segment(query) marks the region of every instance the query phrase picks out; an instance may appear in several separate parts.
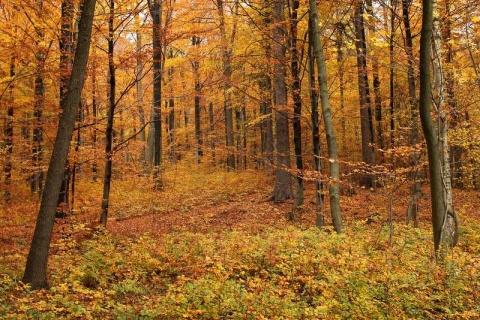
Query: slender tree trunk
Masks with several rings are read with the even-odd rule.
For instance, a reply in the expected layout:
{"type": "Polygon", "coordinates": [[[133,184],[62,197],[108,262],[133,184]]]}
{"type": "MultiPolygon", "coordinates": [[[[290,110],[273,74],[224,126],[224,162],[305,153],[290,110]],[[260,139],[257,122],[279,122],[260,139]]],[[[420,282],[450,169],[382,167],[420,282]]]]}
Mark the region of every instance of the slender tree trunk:
{"type": "MultiPolygon", "coordinates": [[[[36,56],[37,64],[35,73],[34,94],[35,98],[34,107],[34,116],[33,141],[32,156],[34,171],[30,179],[32,193],[37,193],[40,197],[43,186],[44,174],[42,166],[43,158],[43,151],[42,147],[43,143],[43,111],[45,103],[44,67],[46,58],[45,53],[45,49],[42,44],[44,40],[45,34],[43,28],[36,26],[36,31],[38,39],[36,56]]],[[[39,17],[42,15],[43,7],[43,1],[36,1],[37,13],[39,17]]]]}
{"type": "Polygon", "coordinates": [[[116,97],[115,93],[116,87],[116,83],[114,59],[114,28],[115,6],[114,0],[110,0],[109,6],[109,10],[108,28],[109,32],[108,37],[108,61],[109,91],[108,96],[109,106],[107,116],[105,155],[106,159],[103,185],[102,210],[100,218],[100,222],[105,228],[106,226],[108,217],[109,199],[112,175],[113,155],[112,151],[114,116],[116,104],[116,97]]]}
{"type": "Polygon", "coordinates": [[[410,143],[415,149],[415,150],[411,157],[411,165],[413,168],[412,176],[413,182],[411,197],[407,211],[407,224],[410,220],[414,220],[414,226],[418,227],[418,200],[421,195],[421,181],[420,181],[418,165],[420,156],[418,151],[416,149],[419,143],[418,120],[418,110],[416,92],[413,49],[413,42],[410,23],[409,8],[411,4],[411,0],[402,0],[402,14],[405,33],[405,48],[407,55],[407,69],[408,91],[410,110],[411,126],[410,139],[410,143]]]}
{"type": "Polygon", "coordinates": [[[320,147],[320,132],[318,108],[318,96],[315,83],[316,79],[315,69],[314,32],[313,20],[310,16],[308,23],[308,50],[309,82],[310,88],[311,110],[313,153],[315,171],[319,174],[319,178],[315,181],[316,215],[316,225],[321,228],[324,224],[324,218],[323,214],[324,206],[324,200],[322,180],[322,172],[320,156],[321,156],[320,147]]]}
{"type": "Polygon", "coordinates": [[[145,167],[146,155],[146,135],[145,131],[146,125],[145,113],[143,105],[143,98],[144,94],[143,87],[143,82],[142,80],[144,75],[143,72],[142,45],[142,35],[139,29],[140,28],[139,21],[140,17],[136,14],[135,21],[137,30],[136,33],[136,66],[135,70],[136,82],[136,92],[137,108],[139,119],[139,123],[140,129],[139,138],[142,145],[140,156],[140,161],[145,167]]]}
{"type": "Polygon", "coordinates": [[[163,188],[163,184],[161,178],[162,148],[162,133],[161,110],[162,78],[162,58],[161,27],[162,5],[160,0],[153,0],[153,4],[149,2],[149,8],[153,21],[153,48],[153,96],[152,119],[154,131],[150,133],[153,133],[153,164],[154,170],[153,174],[154,182],[154,187],[157,191],[163,188]]]}
{"type": "Polygon", "coordinates": [[[329,102],[327,72],[318,25],[318,14],[315,0],[309,0],[310,8],[310,16],[314,30],[313,35],[315,57],[317,66],[318,78],[322,110],[324,121],[326,136],[329,158],[330,171],[329,192],[330,205],[333,224],[334,228],[337,233],[341,233],[343,229],[340,204],[340,195],[339,190],[340,178],[338,156],[338,148],[333,127],[333,122],[329,102]]]}
{"type": "Polygon", "coordinates": [[[215,146],[215,134],[214,115],[213,104],[211,101],[209,104],[209,125],[210,135],[209,133],[210,139],[210,144],[212,159],[212,163],[214,167],[216,163],[215,146]]]}
{"type": "Polygon", "coordinates": [[[294,107],[293,121],[294,145],[294,149],[296,162],[296,166],[298,171],[295,178],[296,183],[294,209],[304,204],[303,168],[302,146],[301,111],[302,113],[301,89],[299,59],[297,45],[297,34],[298,16],[299,0],[293,0],[292,3],[290,21],[290,53],[291,65],[292,87],[292,92],[294,107]]]}
{"type": "MultiPolygon", "coordinates": [[[[263,120],[261,124],[261,140],[262,160],[262,164],[267,167],[272,167],[274,163],[273,153],[274,149],[273,123],[272,104],[272,90],[271,67],[272,53],[271,38],[269,33],[265,32],[262,36],[263,47],[266,64],[266,69],[260,74],[259,86],[261,98],[260,105],[260,113],[263,120]]],[[[265,30],[270,30],[270,26],[272,25],[272,15],[270,3],[266,0],[264,0],[263,4],[266,11],[263,16],[263,26],[265,30]]]]}
{"type": "Polygon", "coordinates": [[[274,71],[273,75],[275,115],[276,153],[275,183],[274,194],[274,201],[282,201],[293,198],[290,173],[288,171],[290,168],[290,144],[288,119],[287,96],[286,85],[285,81],[286,75],[286,34],[285,25],[284,0],[273,0],[273,21],[274,25],[273,32],[273,43],[274,71]]]}
{"type": "Polygon", "coordinates": [[[233,152],[234,144],[233,119],[233,110],[231,92],[231,78],[232,74],[231,61],[231,48],[228,47],[227,37],[225,27],[224,8],[224,4],[223,0],[217,0],[217,6],[219,17],[219,26],[221,35],[223,68],[224,86],[224,101],[225,123],[226,136],[227,158],[227,170],[235,170],[235,156],[233,152]]]}
{"type": "Polygon", "coordinates": [[[62,181],[64,169],[67,160],[71,138],[73,133],[77,112],[81,97],[81,92],[83,88],[89,52],[92,27],[96,0],[84,0],[79,26],[79,34],[74,63],[65,100],[65,108],[61,115],[56,138],[45,182],[45,190],[42,194],[42,198],[32,241],[27,259],[25,271],[22,281],[35,289],[43,288],[47,287],[47,267],[48,255],[54,220],[57,201],[62,181]]]}
{"type": "MultiPolygon", "coordinates": [[[[92,65],[92,114],[94,121],[93,129],[92,140],[94,150],[98,149],[97,148],[97,135],[98,113],[98,105],[97,100],[98,102],[97,87],[97,71],[95,42],[92,47],[92,54],[93,58],[92,65]]],[[[98,178],[98,166],[96,156],[95,156],[92,164],[93,180],[96,182],[98,178]]]]}
{"type": "Polygon", "coordinates": [[[12,170],[13,166],[13,162],[12,155],[13,157],[14,135],[14,104],[15,103],[14,96],[14,87],[13,80],[16,74],[16,65],[15,54],[10,59],[10,66],[9,75],[12,81],[8,89],[8,100],[7,115],[4,128],[4,141],[6,156],[5,154],[4,167],[4,186],[3,199],[7,201],[11,200],[12,195],[11,186],[12,170]]]}
{"type": "Polygon", "coordinates": [[[336,41],[337,49],[337,61],[339,70],[338,71],[339,82],[340,100],[341,119],[340,119],[342,131],[342,153],[345,154],[347,145],[346,138],[346,128],[345,105],[345,90],[344,69],[343,65],[344,61],[344,54],[343,49],[345,45],[344,42],[345,25],[341,22],[335,24],[337,37],[336,41]]]}
{"type": "Polygon", "coordinates": [[[200,45],[201,41],[200,37],[196,36],[192,36],[192,46],[194,46],[195,51],[193,64],[194,84],[194,114],[195,136],[195,163],[197,164],[201,162],[201,158],[203,155],[202,145],[203,143],[202,139],[201,124],[201,111],[200,100],[202,92],[199,70],[200,65],[199,62],[198,46],[200,45]]]}
{"type": "MultiPolygon", "coordinates": [[[[176,159],[175,150],[176,146],[175,135],[175,104],[173,88],[174,88],[173,84],[174,66],[169,66],[167,74],[168,74],[168,83],[169,89],[168,108],[167,131],[168,147],[170,160],[172,163],[176,163],[176,159]]],[[[169,58],[174,58],[173,49],[170,48],[169,53],[169,58]]]]}
{"type": "MultiPolygon", "coordinates": [[[[65,110],[66,97],[68,90],[69,77],[70,77],[72,69],[74,47],[73,42],[74,35],[73,24],[73,19],[75,8],[74,4],[72,0],[63,0],[61,7],[61,22],[60,57],[60,106],[61,110],[65,110]]],[[[70,176],[70,166],[67,159],[64,170],[63,179],[58,197],[56,217],[65,218],[68,211],[70,176]]]]}
{"type": "Polygon", "coordinates": [[[355,10],[354,21],[356,36],[355,44],[357,52],[358,85],[359,89],[360,105],[361,130],[362,142],[362,159],[366,166],[366,172],[361,179],[361,185],[367,187],[374,187],[374,176],[368,172],[372,169],[368,167],[375,165],[375,156],[373,144],[374,142],[373,121],[367,71],[367,53],[365,35],[363,1],[358,1],[355,10]]]}

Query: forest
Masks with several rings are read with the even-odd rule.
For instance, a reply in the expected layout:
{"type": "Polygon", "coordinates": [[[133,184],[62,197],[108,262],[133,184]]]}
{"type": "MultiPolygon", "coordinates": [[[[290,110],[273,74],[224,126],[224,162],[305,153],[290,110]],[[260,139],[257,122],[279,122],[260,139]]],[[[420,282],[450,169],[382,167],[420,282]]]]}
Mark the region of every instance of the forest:
{"type": "Polygon", "coordinates": [[[480,318],[480,14],[478,0],[95,0],[0,0],[0,274],[0,319],[473,319],[480,318]]]}

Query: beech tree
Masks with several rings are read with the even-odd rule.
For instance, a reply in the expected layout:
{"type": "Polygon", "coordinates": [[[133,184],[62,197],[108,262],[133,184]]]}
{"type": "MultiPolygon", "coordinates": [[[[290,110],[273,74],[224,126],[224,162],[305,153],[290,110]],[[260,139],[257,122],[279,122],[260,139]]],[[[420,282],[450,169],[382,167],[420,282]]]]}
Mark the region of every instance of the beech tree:
{"type": "Polygon", "coordinates": [[[433,31],[433,7],[434,0],[422,0],[422,26],[420,44],[420,95],[419,106],[421,122],[427,146],[430,180],[432,212],[432,222],[435,251],[438,251],[442,245],[448,245],[455,244],[455,233],[450,233],[452,227],[448,225],[452,222],[448,215],[454,216],[454,213],[447,206],[442,170],[441,151],[439,143],[439,136],[436,130],[431,114],[431,107],[432,103],[431,96],[432,94],[430,74],[431,51],[433,31]]]}
{"type": "Polygon", "coordinates": [[[274,201],[282,201],[293,198],[291,183],[291,177],[288,171],[290,167],[290,147],[287,100],[287,92],[285,80],[286,74],[286,37],[284,5],[284,0],[275,0],[273,3],[273,46],[274,68],[273,74],[275,117],[276,153],[275,182],[274,193],[273,197],[274,201]]]}
{"type": "Polygon", "coordinates": [[[312,19],[311,25],[313,28],[313,37],[309,40],[313,41],[313,45],[317,69],[321,103],[328,149],[330,171],[329,190],[329,194],[331,213],[334,228],[337,233],[341,233],[343,229],[340,205],[340,194],[339,189],[340,178],[338,158],[338,148],[334,131],[333,124],[332,115],[329,101],[327,73],[326,65],[322,45],[320,39],[320,34],[318,24],[318,14],[315,0],[310,0],[310,19],[312,19]]]}
{"type": "Polygon", "coordinates": [[[63,177],[64,168],[68,157],[69,149],[82,92],[85,79],[85,74],[89,53],[93,20],[95,8],[96,0],[85,0],[83,3],[81,17],[79,23],[79,29],[78,40],[72,72],[69,80],[67,93],[65,99],[65,108],[61,114],[57,134],[45,181],[45,190],[42,194],[41,202],[34,233],[30,248],[22,281],[35,289],[43,288],[47,287],[47,265],[50,243],[55,216],[55,211],[58,197],[63,177]]]}

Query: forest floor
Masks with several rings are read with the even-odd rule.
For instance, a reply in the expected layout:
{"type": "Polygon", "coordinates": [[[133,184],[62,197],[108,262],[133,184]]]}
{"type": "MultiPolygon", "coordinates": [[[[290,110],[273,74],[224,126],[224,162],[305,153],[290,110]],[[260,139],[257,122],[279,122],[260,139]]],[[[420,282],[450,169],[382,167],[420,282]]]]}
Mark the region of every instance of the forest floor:
{"type": "MultiPolygon", "coordinates": [[[[192,236],[202,252],[202,259],[216,263],[216,255],[208,250],[227,250],[227,254],[235,255],[223,247],[223,243],[240,241],[237,237],[255,242],[258,237],[266,238],[268,250],[274,245],[269,241],[283,242],[275,237],[298,238],[332,234],[328,203],[323,212],[327,227],[321,231],[315,228],[316,209],[313,183],[306,182],[305,203],[298,211],[297,221],[289,221],[286,217],[292,209],[293,200],[277,203],[268,201],[273,189],[273,177],[270,172],[254,170],[231,173],[203,167],[189,168],[180,165],[163,174],[164,191],[153,192],[151,183],[144,177],[134,176],[122,179],[118,174],[112,185],[107,232],[96,231],[100,213],[101,183],[91,180],[78,182],[73,211],[66,219],[56,219],[51,250],[52,269],[59,265],[67,271],[66,263],[73,263],[96,248],[91,248],[91,241],[106,237],[122,243],[121,248],[145,239],[164,244],[170,241],[192,241],[192,236]]],[[[398,244],[402,253],[408,243],[404,238],[412,232],[417,236],[413,228],[404,226],[409,198],[409,182],[401,182],[394,185],[387,185],[376,190],[367,190],[356,187],[353,193],[341,197],[342,213],[347,236],[352,238],[363,237],[367,240],[358,241],[370,255],[369,247],[386,249],[392,242],[398,244]]],[[[21,296],[26,302],[39,303],[41,297],[29,298],[23,293],[12,293],[13,284],[17,287],[25,261],[39,205],[38,200],[26,193],[21,199],[14,198],[8,206],[5,202],[0,209],[0,276],[5,276],[0,292],[11,293],[11,298],[21,296]]],[[[305,287],[299,298],[300,313],[291,316],[281,308],[274,309],[271,301],[257,301],[258,309],[223,312],[201,309],[189,300],[175,310],[154,308],[151,315],[143,314],[144,318],[171,317],[180,314],[187,318],[269,318],[269,314],[283,314],[285,318],[318,318],[338,316],[341,304],[323,305],[302,298],[309,289],[305,287]],[[266,306],[272,313],[260,311],[266,306]]],[[[454,190],[455,207],[460,216],[470,227],[463,231],[467,236],[460,241],[464,271],[472,273],[480,264],[479,244],[472,246],[468,243],[480,237],[472,232],[480,227],[480,197],[478,191],[454,190]]],[[[453,298],[447,293],[447,299],[460,298],[464,302],[449,309],[441,302],[439,309],[423,313],[408,304],[402,307],[404,317],[435,317],[440,314],[463,317],[480,316],[478,307],[473,307],[480,299],[480,275],[477,271],[461,285],[468,284],[470,292],[464,293],[465,288],[459,290],[453,298]],[[460,291],[468,297],[461,296],[460,291]]],[[[429,222],[430,218],[429,191],[424,185],[424,195],[419,201],[419,222],[422,232],[419,243],[426,265],[419,267],[424,269],[431,265],[432,253],[429,222]]],[[[9,300],[10,308],[0,309],[0,316],[27,315],[43,314],[68,316],[72,314],[65,301],[56,302],[44,310],[36,307],[36,313],[11,313],[19,307],[9,300]],[[63,305],[58,313],[54,313],[59,304],[63,305]]],[[[89,286],[83,269],[79,271],[80,282],[90,289],[102,287],[102,277],[95,272],[95,281],[89,286]]],[[[129,305],[129,290],[135,290],[127,286],[122,302],[122,307],[129,306],[136,318],[139,314],[137,309],[129,305]]],[[[188,267],[197,271],[187,276],[196,286],[204,274],[194,266],[188,267]]],[[[249,266],[240,282],[264,277],[251,270],[249,266]]],[[[101,315],[87,308],[76,315],[94,317],[101,315]]],[[[373,306],[357,317],[366,318],[377,314],[373,306]]],[[[282,301],[294,286],[293,280],[283,279],[289,283],[287,293],[278,294],[282,301]]],[[[194,261],[196,256],[186,249],[181,258],[194,261]]],[[[66,279],[51,273],[57,287],[66,279]]],[[[175,287],[186,284],[177,279],[181,271],[175,270],[175,287]]],[[[192,288],[186,287],[175,298],[185,297],[192,288]]],[[[278,265],[275,257],[274,274],[285,265],[284,261],[278,265]]],[[[452,275],[446,271],[443,279],[446,283],[451,280],[452,275]]],[[[242,264],[251,256],[243,257],[235,265],[242,264]]],[[[274,292],[285,284],[274,283],[274,292]]],[[[427,306],[420,298],[418,309],[427,306]]],[[[384,317],[399,311],[392,308],[384,317]]],[[[216,283],[203,283],[208,287],[216,287],[216,283]]],[[[422,290],[429,292],[429,282],[422,290]]],[[[239,273],[235,266],[230,272],[239,273]]],[[[356,304],[347,298],[345,303],[356,304]]],[[[209,305],[203,299],[200,305],[209,305]]],[[[299,247],[289,248],[295,252],[299,247]]],[[[74,294],[83,291],[77,288],[74,294]]],[[[300,273],[299,278],[308,276],[300,273]]],[[[418,289],[406,288],[411,292],[418,289]]],[[[262,248],[263,242],[256,245],[262,248]]]]}

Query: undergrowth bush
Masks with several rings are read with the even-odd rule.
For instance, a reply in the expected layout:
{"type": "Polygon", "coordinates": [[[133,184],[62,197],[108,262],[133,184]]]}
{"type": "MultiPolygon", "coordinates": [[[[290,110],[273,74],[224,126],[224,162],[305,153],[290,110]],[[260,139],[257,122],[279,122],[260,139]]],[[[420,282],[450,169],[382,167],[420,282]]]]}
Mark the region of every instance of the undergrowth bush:
{"type": "Polygon", "coordinates": [[[402,225],[395,225],[392,246],[389,246],[389,228],[385,225],[369,225],[357,223],[348,228],[344,234],[338,236],[329,230],[289,228],[283,230],[267,229],[261,234],[250,234],[244,231],[205,234],[184,232],[166,235],[163,239],[154,239],[146,234],[135,239],[116,237],[105,232],[97,232],[91,240],[84,241],[79,252],[61,251],[51,257],[51,288],[47,290],[33,291],[16,280],[21,271],[18,264],[8,264],[9,256],[1,257],[0,298],[0,318],[51,318],[180,319],[253,319],[386,318],[463,318],[468,319],[480,317],[480,266],[478,232],[479,222],[473,220],[464,222],[462,241],[457,249],[449,251],[444,262],[436,264],[432,258],[431,234],[427,225],[417,229],[402,225]]]}

